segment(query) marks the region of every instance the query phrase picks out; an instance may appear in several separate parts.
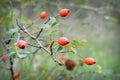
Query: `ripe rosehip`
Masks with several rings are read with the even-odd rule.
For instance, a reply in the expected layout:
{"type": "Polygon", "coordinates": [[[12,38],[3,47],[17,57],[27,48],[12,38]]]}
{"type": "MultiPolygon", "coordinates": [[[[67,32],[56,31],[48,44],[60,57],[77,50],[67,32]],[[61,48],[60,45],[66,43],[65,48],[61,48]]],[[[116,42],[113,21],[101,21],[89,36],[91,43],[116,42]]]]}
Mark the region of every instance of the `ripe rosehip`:
{"type": "Polygon", "coordinates": [[[47,16],[47,12],[43,11],[44,12],[41,12],[39,16],[41,19],[45,19],[47,16]]]}
{"type": "Polygon", "coordinates": [[[19,77],[19,73],[17,72],[15,72],[12,77],[15,79],[19,77]]]}
{"type": "Polygon", "coordinates": [[[65,65],[68,70],[73,70],[76,65],[76,64],[73,60],[69,59],[67,61],[66,59],[65,65]]]}
{"type": "Polygon", "coordinates": [[[8,57],[8,55],[6,54],[2,56],[1,59],[3,61],[5,61],[8,57]]]}
{"type": "Polygon", "coordinates": [[[57,60],[62,61],[66,60],[66,57],[64,56],[59,56],[57,59],[57,60]]]}
{"type": "Polygon", "coordinates": [[[18,48],[23,49],[25,48],[27,43],[25,43],[27,42],[23,40],[19,40],[17,43],[18,48]]]}
{"type": "Polygon", "coordinates": [[[68,44],[69,42],[69,41],[66,37],[62,37],[58,39],[57,42],[59,45],[64,46],[68,44]]]}
{"type": "Polygon", "coordinates": [[[59,11],[59,15],[62,17],[64,17],[68,15],[69,13],[69,9],[62,9],[59,11]]]}
{"type": "Polygon", "coordinates": [[[94,59],[90,57],[89,57],[85,59],[85,63],[88,65],[92,65],[96,63],[94,59]]]}

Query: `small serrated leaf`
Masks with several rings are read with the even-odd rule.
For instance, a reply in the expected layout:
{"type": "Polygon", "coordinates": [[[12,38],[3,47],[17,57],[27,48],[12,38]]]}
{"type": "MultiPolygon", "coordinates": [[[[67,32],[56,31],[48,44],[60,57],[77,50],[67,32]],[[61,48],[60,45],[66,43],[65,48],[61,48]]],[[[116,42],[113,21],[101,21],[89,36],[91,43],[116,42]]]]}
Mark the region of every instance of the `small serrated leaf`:
{"type": "Polygon", "coordinates": [[[84,43],[88,42],[86,39],[84,39],[82,40],[80,41],[84,43]]]}
{"type": "Polygon", "coordinates": [[[18,57],[22,59],[28,56],[26,55],[28,54],[18,54],[18,57]]]}
{"type": "Polygon", "coordinates": [[[52,33],[57,33],[59,31],[57,30],[52,30],[51,34],[52,33]]]}
{"type": "Polygon", "coordinates": [[[81,41],[75,38],[73,40],[74,44],[75,44],[79,46],[84,46],[87,41],[88,40],[81,40],[81,41]]]}
{"type": "Polygon", "coordinates": [[[64,48],[61,46],[59,46],[57,50],[58,52],[62,50],[64,48]]]}
{"type": "Polygon", "coordinates": [[[50,17],[50,19],[49,23],[51,27],[53,27],[57,24],[56,19],[55,17],[50,17]]]}
{"type": "Polygon", "coordinates": [[[30,54],[30,52],[28,51],[24,51],[21,53],[26,54],[30,54]]]}
{"type": "Polygon", "coordinates": [[[43,28],[50,28],[50,25],[46,23],[47,24],[44,24],[40,27],[43,28]]]}
{"type": "Polygon", "coordinates": [[[56,22],[56,18],[54,17],[50,17],[50,23],[56,22]]]}
{"type": "Polygon", "coordinates": [[[6,33],[15,33],[19,31],[19,29],[17,28],[13,28],[11,29],[6,33]]]}
{"type": "Polygon", "coordinates": [[[53,22],[51,25],[51,27],[54,27],[57,23],[58,22],[53,22]]]}
{"type": "Polygon", "coordinates": [[[17,52],[12,52],[8,53],[9,56],[11,56],[15,54],[17,52]]]}
{"type": "Polygon", "coordinates": [[[59,22],[59,24],[62,28],[64,25],[64,23],[63,22],[59,22]]]}
{"type": "Polygon", "coordinates": [[[71,44],[68,44],[64,47],[67,49],[73,52],[77,51],[74,49],[76,48],[75,45],[71,44]]]}

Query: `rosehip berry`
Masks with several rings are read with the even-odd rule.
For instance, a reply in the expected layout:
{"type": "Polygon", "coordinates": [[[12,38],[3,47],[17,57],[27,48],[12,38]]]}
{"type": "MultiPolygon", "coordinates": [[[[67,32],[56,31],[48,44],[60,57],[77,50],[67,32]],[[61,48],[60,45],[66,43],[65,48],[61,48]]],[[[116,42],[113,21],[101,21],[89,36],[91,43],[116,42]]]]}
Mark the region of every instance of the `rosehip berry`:
{"type": "Polygon", "coordinates": [[[62,17],[66,17],[69,13],[69,9],[62,9],[59,11],[59,15],[62,17]]]}
{"type": "Polygon", "coordinates": [[[39,16],[41,19],[45,19],[47,16],[47,12],[43,11],[44,12],[41,12],[39,16]]]}
{"type": "Polygon", "coordinates": [[[66,59],[65,65],[68,70],[73,70],[76,65],[76,64],[73,60],[69,59],[67,61],[66,59]]]}
{"type": "Polygon", "coordinates": [[[19,77],[19,73],[17,72],[16,71],[13,75],[14,80],[15,79],[19,77]]]}
{"type": "Polygon", "coordinates": [[[69,41],[66,37],[62,37],[58,39],[57,42],[59,45],[64,46],[68,44],[69,42],[69,41]]]}
{"type": "Polygon", "coordinates": [[[19,40],[17,43],[18,48],[23,49],[25,48],[27,43],[25,43],[27,42],[23,40],[19,40]]]}
{"type": "Polygon", "coordinates": [[[85,59],[85,63],[88,65],[92,65],[96,63],[94,59],[90,57],[89,57],[85,59]]]}
{"type": "Polygon", "coordinates": [[[57,59],[57,60],[62,61],[66,60],[66,57],[64,56],[59,56],[57,59]]]}
{"type": "Polygon", "coordinates": [[[8,55],[6,54],[2,56],[1,59],[3,61],[5,61],[8,57],[8,55]]]}

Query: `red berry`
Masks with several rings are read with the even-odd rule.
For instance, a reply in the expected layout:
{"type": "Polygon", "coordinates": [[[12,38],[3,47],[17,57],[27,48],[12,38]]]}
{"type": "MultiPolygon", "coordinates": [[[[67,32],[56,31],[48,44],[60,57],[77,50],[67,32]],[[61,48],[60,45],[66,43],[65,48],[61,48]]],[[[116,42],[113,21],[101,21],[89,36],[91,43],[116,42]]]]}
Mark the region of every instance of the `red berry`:
{"type": "Polygon", "coordinates": [[[43,11],[44,12],[41,12],[39,16],[41,19],[45,19],[47,16],[47,12],[43,11]]]}
{"type": "Polygon", "coordinates": [[[69,42],[67,38],[66,37],[62,37],[58,39],[57,42],[59,45],[64,46],[68,44],[69,42]]]}
{"type": "Polygon", "coordinates": [[[2,56],[1,59],[3,61],[5,61],[8,57],[8,55],[6,54],[2,56]]]}
{"type": "Polygon", "coordinates": [[[23,40],[19,40],[17,43],[18,48],[23,49],[26,47],[26,41],[23,40]]]}
{"type": "Polygon", "coordinates": [[[59,11],[59,15],[62,17],[64,17],[68,15],[69,13],[69,9],[62,9],[59,11]]]}
{"type": "Polygon", "coordinates": [[[57,59],[57,60],[62,61],[66,60],[66,57],[64,56],[59,56],[57,59]]]}
{"type": "Polygon", "coordinates": [[[15,79],[19,77],[19,73],[17,72],[16,71],[13,75],[14,80],[15,79]]]}
{"type": "Polygon", "coordinates": [[[90,57],[89,57],[85,59],[85,63],[88,65],[92,65],[96,63],[94,59],[90,57]]]}

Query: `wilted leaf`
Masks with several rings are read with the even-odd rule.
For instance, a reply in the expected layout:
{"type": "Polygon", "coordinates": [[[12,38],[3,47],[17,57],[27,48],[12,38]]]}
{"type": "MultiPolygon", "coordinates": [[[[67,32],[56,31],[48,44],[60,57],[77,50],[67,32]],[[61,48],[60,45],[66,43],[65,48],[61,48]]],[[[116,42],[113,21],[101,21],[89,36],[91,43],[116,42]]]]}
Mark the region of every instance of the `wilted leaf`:
{"type": "Polygon", "coordinates": [[[79,62],[82,67],[84,64],[84,59],[80,59],[79,62]]]}
{"type": "Polygon", "coordinates": [[[102,66],[98,65],[97,66],[98,70],[97,71],[98,73],[102,73],[102,66]]]}

